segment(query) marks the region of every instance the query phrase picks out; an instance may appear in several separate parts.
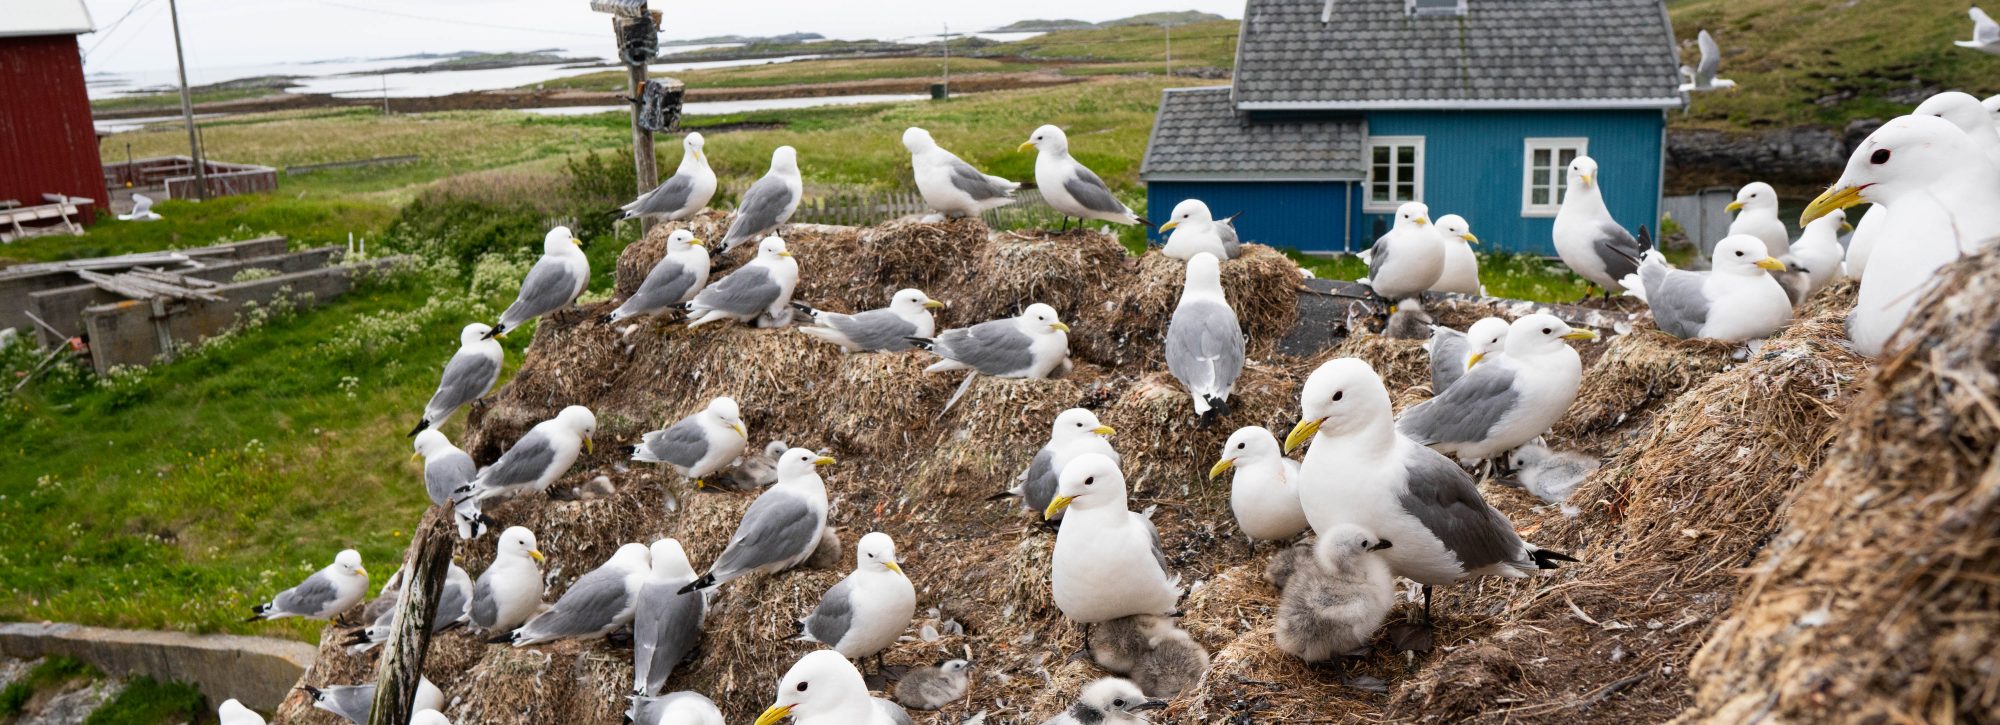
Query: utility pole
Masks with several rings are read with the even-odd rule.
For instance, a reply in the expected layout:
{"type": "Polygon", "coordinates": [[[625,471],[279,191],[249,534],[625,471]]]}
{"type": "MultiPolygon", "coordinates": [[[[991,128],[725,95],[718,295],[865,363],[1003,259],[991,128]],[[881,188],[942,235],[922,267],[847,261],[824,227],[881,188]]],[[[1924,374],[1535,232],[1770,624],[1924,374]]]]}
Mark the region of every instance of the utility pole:
{"type": "Polygon", "coordinates": [[[386,74],[381,74],[380,78],[382,85],[382,92],[383,112],[385,116],[390,114],[388,90],[386,84],[386,74]]]}
{"type": "Polygon", "coordinates": [[[1171,46],[1171,25],[1162,25],[1165,36],[1166,76],[1173,77],[1173,64],[1171,46]]]}
{"type": "Polygon", "coordinates": [[[949,96],[949,45],[950,35],[948,22],[943,24],[942,46],[943,50],[943,84],[947,98],[949,96]]]}
{"type": "Polygon", "coordinates": [[[169,0],[170,13],[176,48],[182,110],[189,137],[190,155],[196,180],[195,199],[206,200],[207,194],[205,164],[197,134],[191,98],[191,92],[188,84],[182,40],[178,22],[177,3],[173,0],[169,0]]]}

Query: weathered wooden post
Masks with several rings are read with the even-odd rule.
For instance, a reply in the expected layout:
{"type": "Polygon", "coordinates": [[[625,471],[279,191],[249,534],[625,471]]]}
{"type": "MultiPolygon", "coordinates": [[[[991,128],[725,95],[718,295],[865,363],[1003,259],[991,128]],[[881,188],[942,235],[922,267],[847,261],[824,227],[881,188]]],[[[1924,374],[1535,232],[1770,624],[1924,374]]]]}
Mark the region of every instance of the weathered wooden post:
{"type": "MultiPolygon", "coordinates": [[[[592,0],[591,9],[611,14],[621,62],[626,65],[632,102],[631,119],[634,150],[636,193],[644,194],[658,185],[658,174],[653,143],[653,132],[642,121],[647,82],[647,66],[658,50],[657,30],[661,15],[648,9],[646,0],[592,0]]],[[[641,218],[641,236],[651,229],[652,220],[641,218]]]]}
{"type": "Polygon", "coordinates": [[[390,636],[378,665],[377,686],[368,725],[408,725],[431,637],[433,620],[452,558],[456,533],[452,521],[451,504],[442,505],[434,505],[426,512],[413,538],[411,552],[404,562],[404,577],[390,636]]]}

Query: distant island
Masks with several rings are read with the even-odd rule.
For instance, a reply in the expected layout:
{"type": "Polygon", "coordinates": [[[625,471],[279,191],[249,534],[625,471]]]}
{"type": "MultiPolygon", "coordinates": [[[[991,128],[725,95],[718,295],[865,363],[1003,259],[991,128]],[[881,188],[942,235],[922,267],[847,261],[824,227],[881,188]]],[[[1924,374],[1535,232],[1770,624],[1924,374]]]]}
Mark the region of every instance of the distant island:
{"type": "Polygon", "coordinates": [[[994,33],[1035,32],[1050,32],[1064,30],[1092,29],[1097,25],[1088,21],[1072,19],[1031,19],[1019,21],[985,31],[994,33]]]}
{"type": "Polygon", "coordinates": [[[787,34],[768,36],[723,35],[684,40],[661,40],[661,46],[668,47],[699,45],[742,44],[759,44],[795,43],[826,40],[825,36],[817,33],[803,32],[796,32],[787,34]]]}
{"type": "Polygon", "coordinates": [[[1227,19],[1220,15],[1198,11],[1177,11],[1148,13],[1097,23],[1073,19],[1033,19],[1019,21],[987,31],[994,33],[1023,32],[1046,32],[1145,25],[1158,26],[1173,26],[1227,19]]]}

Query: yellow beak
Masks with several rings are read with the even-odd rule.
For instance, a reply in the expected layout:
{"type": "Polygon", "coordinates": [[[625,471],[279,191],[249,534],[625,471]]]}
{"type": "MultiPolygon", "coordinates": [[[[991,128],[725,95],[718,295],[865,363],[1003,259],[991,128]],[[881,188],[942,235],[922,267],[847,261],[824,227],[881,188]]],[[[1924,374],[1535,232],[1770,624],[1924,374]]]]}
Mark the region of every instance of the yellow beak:
{"type": "Polygon", "coordinates": [[[1050,325],[1050,330],[1059,331],[1066,333],[1070,332],[1071,328],[1065,323],[1058,321],[1050,325]]]}
{"type": "Polygon", "coordinates": [[[594,454],[594,445],[593,440],[589,437],[585,437],[583,440],[583,444],[586,452],[594,454]]]}
{"type": "Polygon", "coordinates": [[[1056,496],[1045,509],[1044,514],[1044,519],[1051,519],[1070,505],[1073,501],[1075,497],[1071,496],[1056,496]]]}
{"type": "Polygon", "coordinates": [[[582,244],[580,239],[572,238],[572,244],[581,248],[582,244]]]}
{"type": "Polygon", "coordinates": [[[1754,263],[1757,267],[1771,271],[1784,271],[1786,268],[1784,263],[1776,258],[1768,256],[1754,263]]]}
{"type": "Polygon", "coordinates": [[[794,256],[789,250],[778,252],[778,256],[789,258],[794,256]]]}
{"type": "Polygon", "coordinates": [[[1743,209],[1743,204],[1739,201],[1733,201],[1726,205],[1725,210],[1727,212],[1736,212],[1743,209]]]}
{"type": "Polygon", "coordinates": [[[527,554],[539,564],[545,563],[545,556],[538,550],[530,550],[527,554]]]}
{"type": "Polygon", "coordinates": [[[731,425],[733,430],[746,440],[747,440],[747,431],[745,426],[741,422],[731,425]]]}
{"type": "Polygon", "coordinates": [[[1115,435],[1116,431],[1110,426],[1101,424],[1090,431],[1090,432],[1103,436],[1110,436],[1115,435]]]}
{"type": "Polygon", "coordinates": [[[1033,141],[1026,141],[1021,144],[1016,151],[1027,151],[1036,147],[1033,141]]]}
{"type": "Polygon", "coordinates": [[[1593,341],[1599,339],[1599,335],[1596,331],[1587,329],[1574,330],[1562,336],[1564,339],[1573,340],[1589,340],[1593,341]]]}
{"type": "Polygon", "coordinates": [[[698,238],[694,238],[689,241],[690,246],[697,247],[705,247],[705,242],[698,238]]]}
{"type": "Polygon", "coordinates": [[[364,567],[356,567],[355,572],[360,575],[365,577],[369,575],[368,574],[364,567]]]}
{"type": "Polygon", "coordinates": [[[418,461],[422,459],[422,455],[421,452],[414,452],[410,458],[411,461],[418,461]]]}
{"type": "Polygon", "coordinates": [[[831,465],[837,463],[834,458],[826,456],[821,456],[813,461],[814,465],[818,466],[831,465]]]}
{"type": "Polygon", "coordinates": [[[1485,353],[1473,353],[1467,357],[1466,368],[1468,370],[1483,360],[1485,353]]]}
{"type": "Polygon", "coordinates": [[[1285,443],[1284,452],[1288,454],[1297,449],[1318,433],[1326,418],[1320,418],[1311,420],[1304,420],[1298,423],[1287,436],[1285,443]]]}
{"type": "Polygon", "coordinates": [[[927,309],[942,309],[946,307],[945,303],[932,299],[924,301],[923,307],[927,309]]]}
{"type": "Polygon", "coordinates": [[[1230,470],[1234,465],[1234,459],[1228,458],[1224,458],[1213,465],[1208,474],[1211,480],[1230,470]]]}
{"type": "Polygon", "coordinates": [[[1474,235],[1469,232],[1463,235],[1463,239],[1470,244],[1476,244],[1480,243],[1479,239],[1474,235]]]}
{"type": "Polygon", "coordinates": [[[1578,175],[1583,185],[1588,186],[1594,183],[1594,175],[1588,174],[1578,175]]]}
{"type": "Polygon", "coordinates": [[[790,716],[793,706],[785,705],[775,705],[768,708],[755,720],[754,725],[772,725],[790,716]]]}
{"type": "Polygon", "coordinates": [[[701,150],[697,149],[692,152],[696,160],[706,164],[705,154],[701,150]]]}
{"type": "Polygon", "coordinates": [[[1429,224],[1429,220],[1425,217],[1416,217],[1414,223],[1418,226],[1424,226],[1429,224]]]}
{"type": "Polygon", "coordinates": [[[1840,227],[1840,231],[1843,233],[1850,233],[1854,231],[1854,227],[1851,223],[1843,222],[1840,227]]]}
{"type": "Polygon", "coordinates": [[[1178,227],[1178,222],[1176,221],[1169,221],[1158,227],[1158,232],[1166,232],[1178,227]]]}
{"type": "Polygon", "coordinates": [[[892,561],[884,562],[884,566],[890,570],[900,575],[904,575],[903,569],[900,567],[899,563],[892,561]]]}
{"type": "Polygon", "coordinates": [[[1838,189],[1829,189],[1811,202],[1801,216],[1800,225],[1805,225],[1837,209],[1843,209],[1863,202],[1861,194],[1864,187],[1851,186],[1838,189]]]}

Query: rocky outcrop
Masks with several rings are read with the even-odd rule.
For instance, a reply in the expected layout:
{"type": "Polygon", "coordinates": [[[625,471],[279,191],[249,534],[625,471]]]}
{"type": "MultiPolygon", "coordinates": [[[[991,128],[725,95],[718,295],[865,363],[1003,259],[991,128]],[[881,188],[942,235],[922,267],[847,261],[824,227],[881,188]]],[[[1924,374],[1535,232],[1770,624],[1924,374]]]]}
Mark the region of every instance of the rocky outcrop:
{"type": "Polygon", "coordinates": [[[1781,188],[1789,186],[1809,187],[1824,186],[1839,176],[1852,149],[1883,123],[1876,118],[1851,122],[1841,131],[1815,126],[1800,126],[1743,134],[1704,129],[1669,129],[1667,194],[1691,193],[1710,186],[1734,186],[1746,179],[1760,179],[1781,188]]]}

